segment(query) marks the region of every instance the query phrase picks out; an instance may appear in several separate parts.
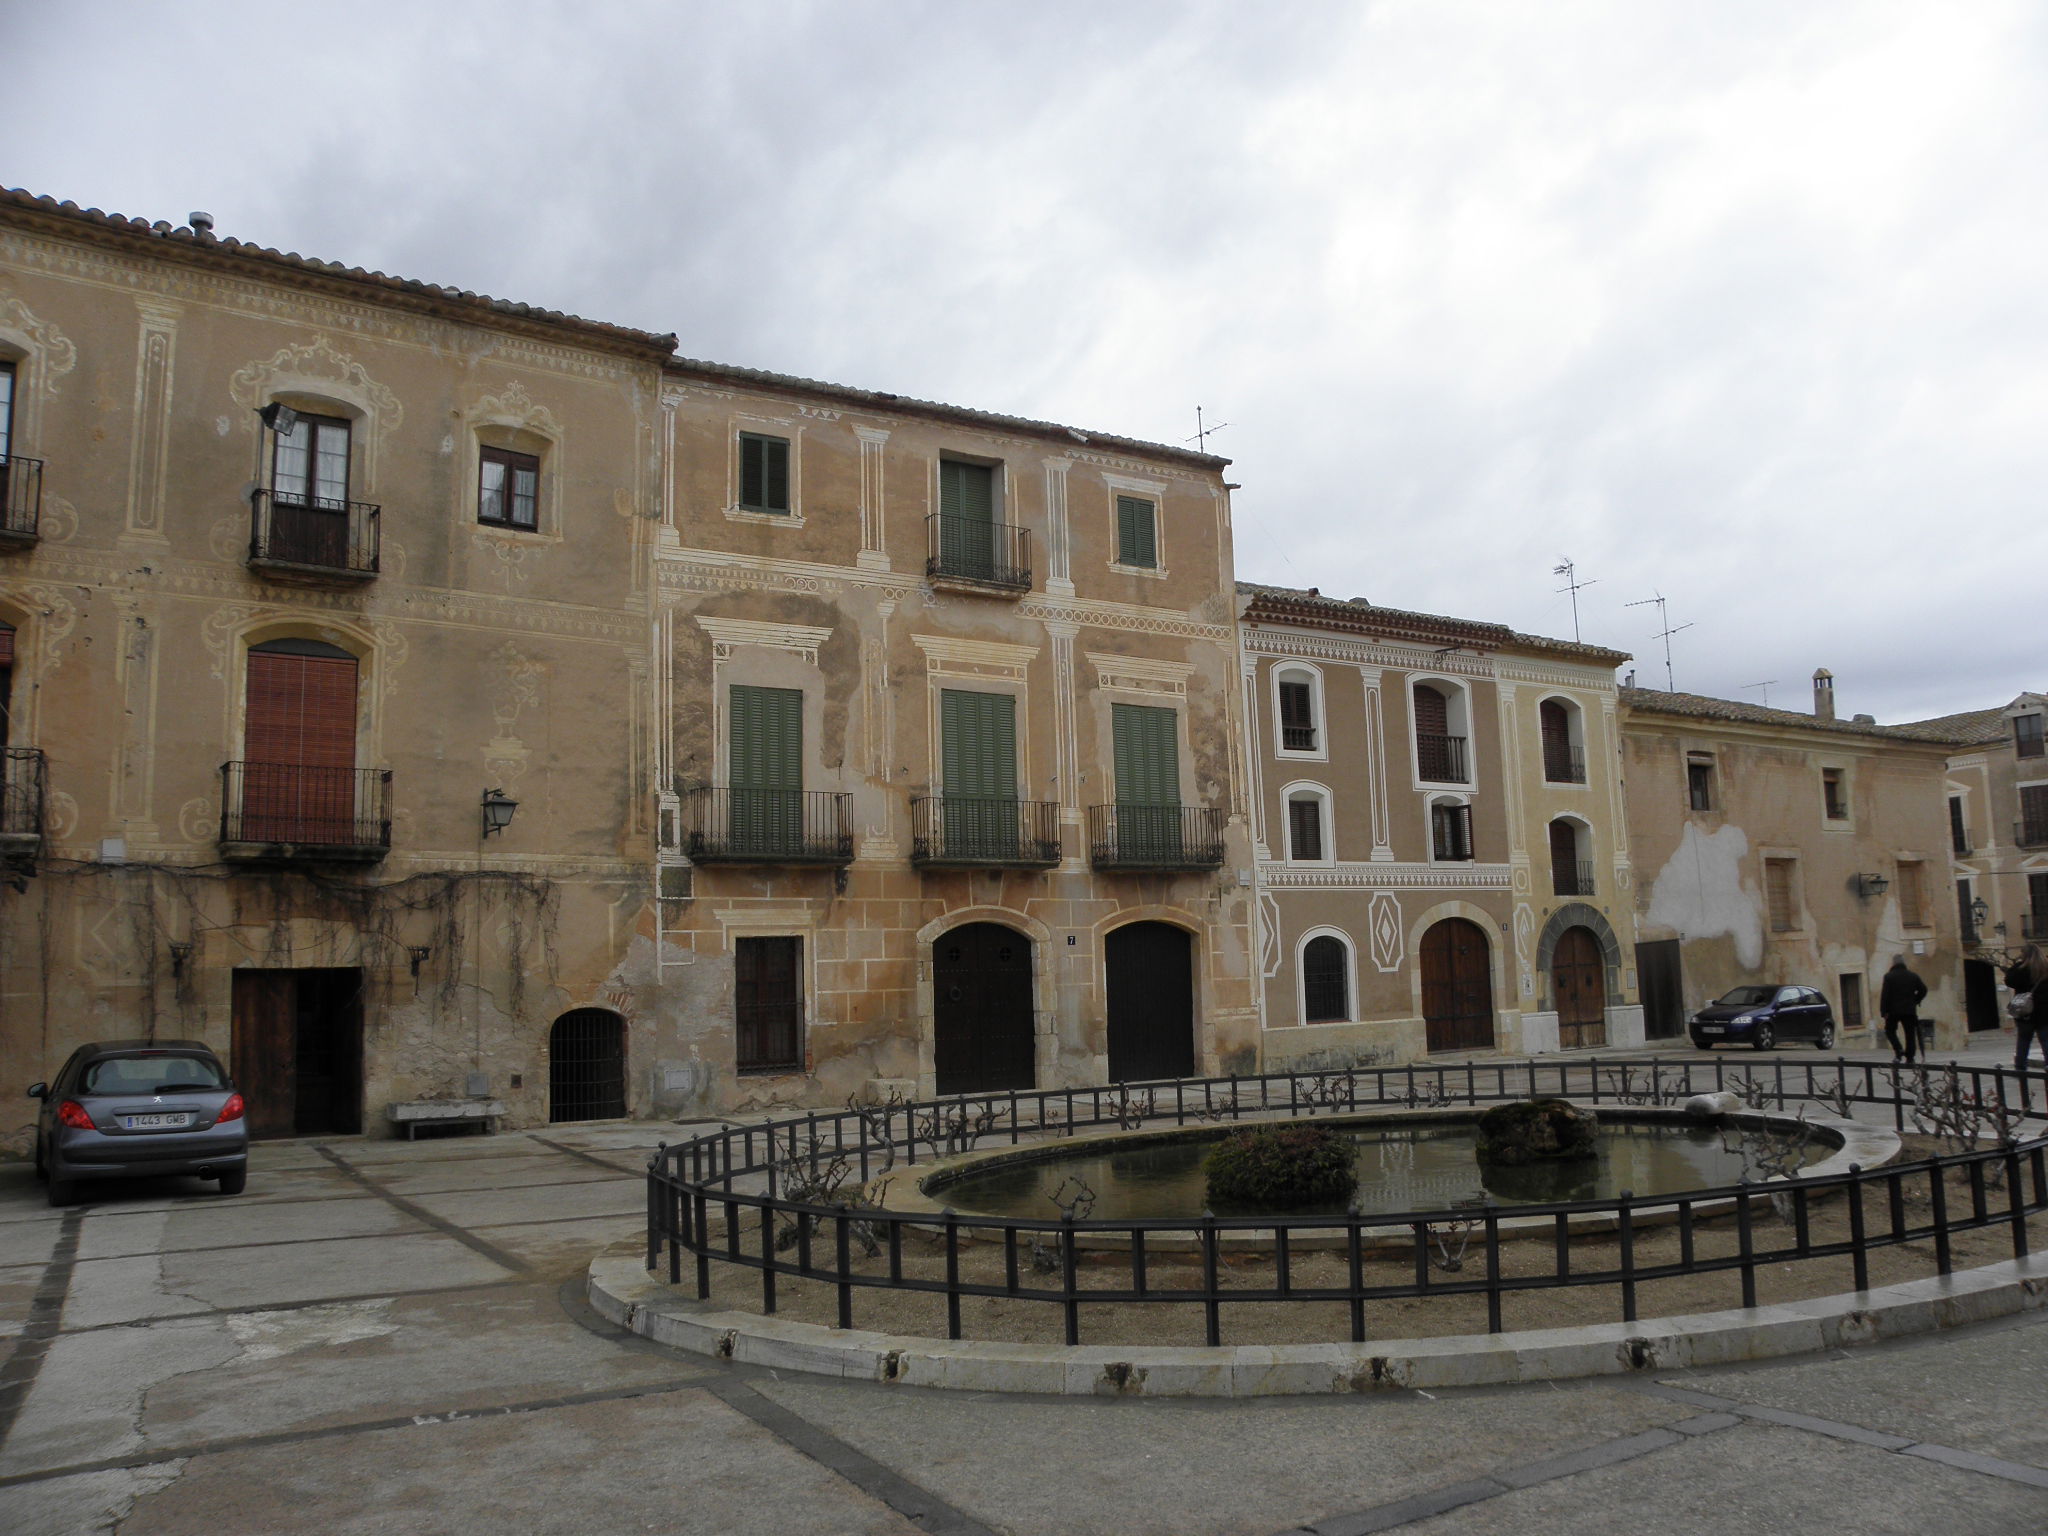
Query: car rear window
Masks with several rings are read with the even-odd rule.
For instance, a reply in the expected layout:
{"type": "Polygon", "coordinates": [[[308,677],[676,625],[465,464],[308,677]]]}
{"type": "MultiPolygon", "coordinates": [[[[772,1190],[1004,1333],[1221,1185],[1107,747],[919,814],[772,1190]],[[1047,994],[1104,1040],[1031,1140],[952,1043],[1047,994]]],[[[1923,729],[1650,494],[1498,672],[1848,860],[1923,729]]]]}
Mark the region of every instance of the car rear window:
{"type": "Polygon", "coordinates": [[[1722,1005],[1737,1006],[1753,1006],[1771,1002],[1777,990],[1770,986],[1750,985],[1735,988],[1718,1000],[1722,1005]]]}
{"type": "Polygon", "coordinates": [[[153,1053],[101,1059],[87,1067],[82,1087],[86,1094],[152,1094],[175,1088],[223,1088],[226,1082],[218,1063],[209,1058],[163,1053],[153,1053]]]}

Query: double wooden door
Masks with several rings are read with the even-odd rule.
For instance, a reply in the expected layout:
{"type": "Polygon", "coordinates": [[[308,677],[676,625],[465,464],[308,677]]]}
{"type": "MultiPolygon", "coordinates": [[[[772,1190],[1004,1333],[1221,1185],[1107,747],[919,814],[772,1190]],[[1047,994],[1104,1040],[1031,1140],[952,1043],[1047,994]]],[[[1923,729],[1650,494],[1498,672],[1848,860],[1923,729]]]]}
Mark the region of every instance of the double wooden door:
{"type": "Polygon", "coordinates": [[[1605,964],[1599,940],[1585,927],[1571,927],[1560,936],[1552,957],[1552,984],[1559,1018],[1560,1046],[1567,1049],[1605,1046],[1605,964]]]}
{"type": "Polygon", "coordinates": [[[933,944],[932,967],[936,1088],[940,1094],[970,1093],[1034,1087],[1036,1072],[1031,943],[1024,935],[997,923],[969,923],[941,935],[933,944]]]}
{"type": "Polygon", "coordinates": [[[1485,932],[1469,920],[1450,918],[1436,924],[1425,934],[1420,947],[1427,1046],[1430,1051],[1491,1049],[1495,1042],[1489,946],[1485,932]]]}
{"type": "Polygon", "coordinates": [[[352,967],[313,969],[237,969],[233,974],[231,1071],[243,1096],[252,1137],[359,1133],[361,1126],[362,1030],[361,971],[352,967]]]}
{"type": "Polygon", "coordinates": [[[1195,1040],[1192,938],[1186,930],[1161,922],[1138,922],[1113,930],[1105,940],[1109,1078],[1116,1083],[1188,1077],[1194,1074],[1195,1040]]]}

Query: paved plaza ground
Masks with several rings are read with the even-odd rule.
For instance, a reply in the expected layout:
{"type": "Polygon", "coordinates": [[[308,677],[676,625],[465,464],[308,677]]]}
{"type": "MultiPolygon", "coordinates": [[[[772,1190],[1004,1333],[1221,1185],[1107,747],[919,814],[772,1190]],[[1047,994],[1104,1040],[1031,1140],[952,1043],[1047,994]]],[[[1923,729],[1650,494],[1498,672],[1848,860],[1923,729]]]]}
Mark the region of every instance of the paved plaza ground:
{"type": "MultiPolygon", "coordinates": [[[[582,1303],[584,1269],[595,1251],[638,1230],[644,1151],[672,1127],[613,1124],[412,1144],[359,1138],[260,1145],[245,1195],[227,1200],[196,1184],[121,1187],[69,1211],[51,1211],[25,1165],[0,1164],[0,1328],[11,1356],[0,1386],[0,1531],[9,1536],[424,1532],[885,1533],[1350,1533],[1394,1529],[1434,1536],[1695,1532],[2014,1533],[2048,1529],[2048,1316],[2036,1313],[1962,1332],[1762,1367],[1457,1392],[1223,1402],[1053,1399],[923,1391],[800,1377],[673,1354],[607,1326],[582,1303]]],[[[1989,1063],[2002,1047],[1991,1038],[1970,1055],[1989,1063]]]]}

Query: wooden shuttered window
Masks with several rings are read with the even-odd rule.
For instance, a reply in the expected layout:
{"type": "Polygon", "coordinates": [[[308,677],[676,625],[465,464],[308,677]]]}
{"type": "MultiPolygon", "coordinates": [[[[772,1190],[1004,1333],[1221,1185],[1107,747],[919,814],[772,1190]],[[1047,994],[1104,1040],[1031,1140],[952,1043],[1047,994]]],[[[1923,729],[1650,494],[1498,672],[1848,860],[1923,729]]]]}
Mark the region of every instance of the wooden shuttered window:
{"type": "Polygon", "coordinates": [[[783,438],[744,432],[739,435],[740,467],[739,505],[744,510],[785,515],[791,511],[790,484],[790,442],[783,438]]]}
{"type": "Polygon", "coordinates": [[[1448,734],[1448,703],[1442,692],[1427,684],[1416,684],[1413,690],[1414,725],[1418,735],[1442,737],[1448,734]]]}
{"type": "Polygon", "coordinates": [[[948,850],[956,855],[997,858],[1014,854],[1021,826],[1017,803],[1017,763],[1015,701],[1012,695],[948,689],[940,694],[943,829],[948,850]]]}
{"type": "Polygon", "coordinates": [[[1767,913],[1772,932],[1792,932],[1797,926],[1797,910],[1794,897],[1794,861],[1789,859],[1768,859],[1764,861],[1767,913]]]}
{"type": "Polygon", "coordinates": [[[1468,861],[1474,858],[1471,833],[1470,806],[1456,803],[1439,803],[1431,806],[1432,854],[1437,861],[1468,861]]]}
{"type": "Polygon", "coordinates": [[[1118,549],[1117,564],[1151,570],[1158,566],[1156,504],[1147,498],[1119,495],[1116,499],[1118,549]]]}
{"type": "Polygon", "coordinates": [[[1297,861],[1319,861],[1324,857],[1323,846],[1322,809],[1320,800],[1309,796],[1301,796],[1288,801],[1288,815],[1291,858],[1297,861]]]}
{"type": "Polygon", "coordinates": [[[16,658],[16,630],[11,626],[0,623],[0,666],[12,665],[16,658]]]}
{"type": "Polygon", "coordinates": [[[1279,683],[1279,700],[1283,751],[1314,751],[1316,747],[1316,731],[1314,718],[1312,685],[1307,681],[1284,680],[1279,683]]]}
{"type": "Polygon", "coordinates": [[[1117,805],[1174,806],[1180,805],[1176,712],[1169,708],[1115,704],[1111,705],[1115,779],[1115,797],[1117,805]]]}
{"type": "Polygon", "coordinates": [[[764,853],[793,850],[801,845],[803,825],[802,691],[794,689],[733,685],[729,693],[728,747],[730,836],[735,846],[764,853]]]}
{"type": "Polygon", "coordinates": [[[994,522],[994,467],[943,459],[940,464],[940,511],[943,516],[985,523],[994,522]]]}
{"type": "Polygon", "coordinates": [[[2020,825],[2017,830],[2019,843],[2025,847],[2037,847],[2048,843],[2048,785],[2023,786],[2019,791],[2020,825]]]}
{"type": "Polygon", "coordinates": [[[355,761],[357,660],[333,647],[321,648],[333,654],[314,654],[265,647],[252,648],[248,657],[247,698],[244,757],[248,762],[320,768],[352,769],[355,761]]]}
{"type": "Polygon", "coordinates": [[[1570,822],[1559,818],[1548,825],[1549,851],[1553,869],[1553,894],[1570,895],[1578,893],[1578,847],[1577,828],[1570,822]]]}

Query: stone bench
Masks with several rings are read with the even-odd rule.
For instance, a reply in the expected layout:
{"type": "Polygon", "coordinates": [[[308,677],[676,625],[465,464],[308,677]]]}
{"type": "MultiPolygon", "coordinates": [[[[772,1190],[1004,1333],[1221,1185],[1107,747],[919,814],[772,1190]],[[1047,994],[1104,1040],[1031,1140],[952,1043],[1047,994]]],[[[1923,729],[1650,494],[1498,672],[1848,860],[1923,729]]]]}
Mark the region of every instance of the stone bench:
{"type": "Polygon", "coordinates": [[[386,1116],[395,1126],[402,1127],[407,1140],[415,1139],[417,1127],[424,1124],[475,1123],[487,1135],[496,1129],[494,1122],[506,1112],[503,1101],[486,1098],[460,1098],[394,1102],[387,1105],[386,1116]]]}

